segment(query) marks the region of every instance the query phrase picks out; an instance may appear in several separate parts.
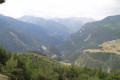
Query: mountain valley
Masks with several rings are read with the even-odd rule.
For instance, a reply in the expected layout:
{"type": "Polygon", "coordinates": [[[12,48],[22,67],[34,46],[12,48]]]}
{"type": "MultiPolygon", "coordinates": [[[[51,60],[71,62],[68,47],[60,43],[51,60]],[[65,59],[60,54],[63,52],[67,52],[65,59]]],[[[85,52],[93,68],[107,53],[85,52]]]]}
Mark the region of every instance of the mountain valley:
{"type": "MultiPolygon", "coordinates": [[[[16,79],[15,74],[11,75],[10,74],[9,69],[13,67],[16,74],[18,72],[21,71],[21,72],[17,78],[25,80],[27,79],[40,80],[38,79],[47,80],[78,80],[81,78],[75,77],[76,75],[78,76],[77,71],[77,69],[79,74],[80,74],[83,69],[83,72],[88,71],[84,74],[81,74],[80,77],[85,76],[83,77],[88,76],[86,80],[107,80],[111,80],[113,79],[112,74],[115,75],[114,71],[117,69],[120,69],[120,47],[119,49],[120,43],[120,15],[113,16],[109,16],[103,19],[103,20],[91,22],[85,24],[75,32],[74,31],[71,33],[70,29],[67,24],[65,24],[64,20],[56,21],[58,19],[54,20],[46,20],[42,18],[39,18],[30,16],[26,16],[16,19],[6,16],[0,15],[0,45],[2,45],[5,49],[1,48],[0,46],[1,53],[0,51],[1,55],[0,60],[1,58],[0,67],[0,73],[7,75],[6,78],[11,78],[16,79]],[[102,75],[107,76],[101,78],[97,75],[100,70],[102,75]],[[89,75],[89,70],[90,70],[93,75],[89,75]],[[27,60],[27,62],[23,63],[22,60],[27,60]],[[15,63],[16,63],[15,67],[14,66],[10,67],[15,63]],[[29,68],[30,68],[34,71],[32,73],[29,68]],[[24,69],[29,72],[23,72],[24,69]],[[25,67],[25,68],[21,66],[19,66],[21,65],[26,66],[25,67]],[[74,73],[75,74],[74,77],[71,77],[74,73]],[[21,75],[24,74],[29,76],[25,76],[21,75]],[[49,67],[49,72],[47,72],[47,71],[49,67]],[[45,69],[45,73],[43,70],[41,69],[45,69]],[[35,71],[39,69],[39,72],[35,71]],[[54,74],[51,77],[50,74],[54,74]],[[17,63],[15,62],[13,60],[17,61],[17,63]],[[19,63],[20,65],[16,65],[19,63]],[[7,51],[5,51],[6,48],[7,51]],[[71,73],[71,75],[68,74],[71,73]],[[9,51],[11,52],[6,52],[9,51]],[[13,53],[16,52],[18,53],[13,53]],[[97,69],[92,69],[95,68],[97,69]]],[[[69,25],[73,25],[71,24],[68,22],[69,25]]],[[[118,80],[120,79],[116,79],[114,80],[118,80]]]]}

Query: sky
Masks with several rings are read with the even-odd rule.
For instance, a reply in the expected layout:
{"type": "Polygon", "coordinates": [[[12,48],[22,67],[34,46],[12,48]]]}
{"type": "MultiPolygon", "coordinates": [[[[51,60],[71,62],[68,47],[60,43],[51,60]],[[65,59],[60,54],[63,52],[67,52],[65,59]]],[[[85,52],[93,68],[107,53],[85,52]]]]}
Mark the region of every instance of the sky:
{"type": "Polygon", "coordinates": [[[16,18],[21,17],[25,15],[40,17],[47,18],[60,18],[77,17],[87,17],[92,18],[96,20],[99,20],[104,18],[108,16],[115,15],[119,15],[120,13],[120,0],[6,0],[6,2],[5,3],[0,5],[0,14],[7,15],[5,16],[10,16],[16,18]]]}

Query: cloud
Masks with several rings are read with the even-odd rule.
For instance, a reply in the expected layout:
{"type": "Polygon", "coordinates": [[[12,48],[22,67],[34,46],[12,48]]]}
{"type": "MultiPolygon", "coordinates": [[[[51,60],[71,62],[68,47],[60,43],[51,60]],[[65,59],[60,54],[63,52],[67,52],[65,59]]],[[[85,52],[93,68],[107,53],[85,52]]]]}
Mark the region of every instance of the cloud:
{"type": "Polygon", "coordinates": [[[112,15],[120,14],[120,5],[119,7],[120,0],[33,0],[35,1],[31,0],[7,0],[7,2],[0,6],[0,13],[2,13],[9,16],[15,17],[19,17],[25,15],[30,15],[43,17],[47,18],[60,17],[92,17],[96,19],[101,19],[107,16],[112,15]]]}

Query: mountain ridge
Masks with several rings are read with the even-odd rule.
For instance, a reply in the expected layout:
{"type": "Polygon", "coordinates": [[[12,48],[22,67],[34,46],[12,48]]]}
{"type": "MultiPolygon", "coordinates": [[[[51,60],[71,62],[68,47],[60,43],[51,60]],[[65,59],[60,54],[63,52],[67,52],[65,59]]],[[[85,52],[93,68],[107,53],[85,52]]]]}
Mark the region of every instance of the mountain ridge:
{"type": "Polygon", "coordinates": [[[90,22],[94,22],[95,20],[91,18],[83,17],[72,17],[68,18],[57,18],[51,19],[57,22],[61,23],[65,25],[69,28],[70,28],[70,32],[73,33],[74,33],[78,30],[82,28],[81,27],[85,24],[90,22]]]}
{"type": "MultiPolygon", "coordinates": [[[[98,46],[100,45],[104,43],[104,42],[120,39],[120,15],[116,15],[118,16],[111,16],[104,19],[100,21],[93,22],[85,24],[80,30],[75,33],[71,34],[69,38],[67,38],[67,40],[62,43],[64,44],[62,44],[58,47],[61,51],[63,55],[63,58],[66,60],[68,60],[74,64],[78,66],[84,66],[84,65],[88,67],[95,67],[95,68],[100,66],[100,65],[106,69],[107,70],[108,68],[106,67],[110,64],[109,62],[109,58],[106,60],[107,66],[105,66],[102,64],[100,64],[104,61],[101,61],[99,62],[98,58],[99,59],[100,58],[101,60],[105,58],[101,56],[105,55],[106,57],[112,55],[109,53],[113,53],[113,56],[116,57],[120,55],[115,54],[115,50],[114,52],[96,52],[93,54],[94,53],[89,53],[87,50],[85,54],[84,51],[85,50],[89,49],[91,50],[95,50],[102,49],[98,46]],[[100,63],[98,64],[97,62],[98,62],[100,63]],[[96,58],[94,57],[96,56],[96,58]],[[95,61],[94,59],[95,58],[95,61]]],[[[110,71],[116,66],[109,68],[109,72],[110,71]]],[[[115,63],[113,58],[113,64],[117,66],[118,67],[115,63]]],[[[118,58],[115,58],[115,60],[119,62],[118,58]]],[[[117,48],[116,49],[117,51],[117,48]]]]}
{"type": "MultiPolygon", "coordinates": [[[[106,23],[108,22],[105,23],[106,19],[108,20],[109,17],[108,17],[104,19],[103,20],[89,23],[85,24],[82,28],[75,33],[71,34],[69,38],[63,43],[63,46],[61,46],[61,48],[63,47],[65,50],[65,48],[70,47],[74,48],[75,47],[80,49],[82,46],[87,45],[87,42],[89,45],[91,41],[91,47],[93,44],[93,49],[95,46],[96,48],[98,43],[101,44],[104,42],[112,40],[117,40],[115,39],[120,38],[119,32],[120,33],[119,29],[119,25],[120,19],[117,20],[117,22],[110,23],[110,22],[106,23]],[[95,43],[95,44],[92,43],[96,42],[95,43]],[[114,34],[109,34],[112,33],[114,34]],[[97,40],[92,40],[95,39],[97,40]],[[73,44],[74,42],[74,46],[73,44]],[[81,43],[81,47],[80,45],[81,43]]],[[[117,16],[112,16],[115,17],[117,18],[119,15],[117,16]]],[[[113,21],[115,20],[110,21],[112,22],[113,21]]],[[[86,47],[87,49],[87,46],[86,47]]]]}
{"type": "Polygon", "coordinates": [[[66,38],[69,34],[69,28],[68,28],[64,25],[58,22],[56,22],[52,20],[48,20],[40,17],[28,16],[24,16],[17,19],[24,22],[25,22],[34,24],[40,26],[41,26],[52,33],[54,34],[52,35],[56,34],[62,36],[64,37],[62,38],[66,38]]]}
{"type": "Polygon", "coordinates": [[[28,23],[23,22],[7,16],[0,15],[0,29],[1,27],[0,32],[0,44],[9,51],[13,51],[12,52],[16,51],[20,52],[18,51],[27,51],[32,49],[33,50],[38,50],[38,49],[42,50],[41,46],[43,45],[46,46],[52,43],[52,44],[56,45],[62,42],[63,40],[63,38],[61,36],[57,35],[49,35],[52,33],[50,32],[44,28],[40,26],[34,24],[28,23]],[[11,45],[13,46],[15,47],[11,47],[11,45]]]}

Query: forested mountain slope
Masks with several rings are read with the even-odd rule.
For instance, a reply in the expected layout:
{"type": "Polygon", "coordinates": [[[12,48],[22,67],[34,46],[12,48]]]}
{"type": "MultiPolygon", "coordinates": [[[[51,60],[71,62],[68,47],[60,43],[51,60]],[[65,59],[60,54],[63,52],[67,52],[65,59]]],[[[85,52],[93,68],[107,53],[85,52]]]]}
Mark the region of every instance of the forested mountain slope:
{"type": "Polygon", "coordinates": [[[1,46],[0,48],[0,75],[0,79],[5,80],[119,80],[120,78],[120,69],[118,69],[111,73],[104,72],[102,69],[103,68],[95,69],[91,69],[84,67],[79,68],[79,67],[65,65],[60,63],[59,62],[49,58],[45,56],[40,55],[32,53],[16,53],[12,54],[6,51],[1,46]],[[4,79],[2,74],[7,75],[7,76],[4,76],[4,79]],[[5,57],[3,58],[1,58],[1,57],[5,57]],[[8,75],[10,77],[7,77],[8,75]],[[9,79],[10,78],[12,79],[9,79]]]}
{"type": "Polygon", "coordinates": [[[75,65],[78,66],[86,66],[90,68],[94,68],[92,67],[96,68],[100,66],[105,70],[109,72],[113,71],[115,69],[120,68],[120,63],[119,65],[120,61],[120,54],[119,50],[120,52],[120,46],[119,48],[120,44],[120,40],[114,40],[106,42],[105,42],[97,47],[99,47],[99,49],[89,49],[83,50],[83,55],[82,53],[76,61],[75,60],[75,65]]]}
{"type": "Polygon", "coordinates": [[[56,45],[60,44],[63,40],[62,36],[58,35],[54,35],[48,30],[47,29],[40,26],[29,23],[27,23],[14,19],[13,18],[1,15],[0,16],[0,44],[4,46],[4,48],[5,48],[9,51],[15,52],[13,51],[15,51],[19,52],[31,50],[39,50],[43,49],[41,47],[41,45],[48,46],[49,44],[53,44],[56,45]]]}
{"type": "Polygon", "coordinates": [[[43,27],[50,32],[52,33],[48,35],[52,35],[61,36],[61,38],[65,39],[69,34],[69,28],[68,28],[64,25],[58,22],[56,22],[53,20],[48,20],[40,17],[28,16],[25,16],[18,18],[18,20],[30,23],[35,24],[39,26],[42,26],[43,27]]]}
{"type": "Polygon", "coordinates": [[[82,29],[81,29],[75,33],[74,34],[70,34],[72,35],[64,42],[58,47],[62,50],[60,51],[63,51],[64,55],[68,55],[66,56],[73,54],[71,53],[79,52],[85,49],[91,49],[98,48],[98,45],[103,44],[101,43],[105,42],[118,39],[120,38],[120,15],[115,15],[117,16],[110,16],[100,21],[88,23],[83,26],[82,29]]]}
{"type": "Polygon", "coordinates": [[[86,24],[82,27],[82,29],[75,33],[70,36],[63,44],[59,46],[59,49],[61,49],[63,56],[65,60],[68,60],[74,64],[74,65],[79,66],[86,66],[90,68],[97,68],[101,66],[105,70],[109,72],[114,70],[116,68],[120,68],[119,62],[120,64],[120,59],[119,50],[120,50],[118,46],[119,46],[120,32],[120,15],[115,15],[117,16],[110,16],[100,21],[90,23],[86,24]]]}

